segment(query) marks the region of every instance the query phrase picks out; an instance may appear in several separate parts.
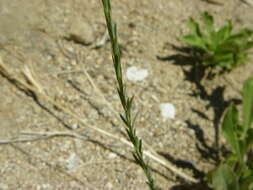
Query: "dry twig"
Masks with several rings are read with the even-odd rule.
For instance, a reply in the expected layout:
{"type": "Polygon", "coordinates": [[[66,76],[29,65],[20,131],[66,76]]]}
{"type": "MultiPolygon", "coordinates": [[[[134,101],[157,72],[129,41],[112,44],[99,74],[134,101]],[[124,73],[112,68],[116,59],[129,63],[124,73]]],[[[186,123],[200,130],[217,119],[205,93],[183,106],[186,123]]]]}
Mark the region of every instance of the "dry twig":
{"type": "MultiPolygon", "coordinates": [[[[24,74],[27,80],[29,80],[29,83],[28,83],[21,79],[13,76],[0,57],[0,72],[6,77],[17,84],[20,85],[30,91],[31,91],[51,104],[55,106],[61,110],[66,114],[70,115],[70,116],[78,121],[84,126],[96,131],[97,132],[108,137],[115,139],[121,142],[122,143],[132,147],[132,144],[127,140],[110,133],[100,128],[92,126],[88,124],[80,117],[73,111],[68,108],[67,108],[53,100],[51,97],[47,96],[43,88],[37,88],[38,86],[38,82],[34,83],[35,80],[31,73],[33,73],[26,70],[30,68],[28,66],[25,70],[25,72],[23,69],[23,74],[24,74]]],[[[190,182],[196,182],[198,181],[194,178],[188,175],[179,169],[174,166],[166,160],[157,154],[152,153],[148,151],[143,151],[144,154],[153,160],[157,162],[165,167],[177,175],[186,180],[190,182]]]]}
{"type": "Polygon", "coordinates": [[[87,138],[74,132],[62,132],[58,131],[54,132],[30,132],[26,131],[28,132],[21,132],[21,135],[32,135],[33,137],[20,138],[4,140],[0,140],[0,144],[4,144],[21,143],[35,141],[42,140],[55,137],[61,137],[65,136],[68,137],[72,137],[77,138],[83,140],[87,140],[87,138]]]}

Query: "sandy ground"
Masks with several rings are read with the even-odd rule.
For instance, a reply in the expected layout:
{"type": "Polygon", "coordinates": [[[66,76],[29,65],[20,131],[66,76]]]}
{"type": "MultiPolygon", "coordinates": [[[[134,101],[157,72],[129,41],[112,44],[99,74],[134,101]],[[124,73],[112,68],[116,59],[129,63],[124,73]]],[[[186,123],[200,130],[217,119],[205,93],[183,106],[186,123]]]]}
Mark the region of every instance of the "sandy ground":
{"type": "MultiPolygon", "coordinates": [[[[118,113],[122,112],[117,95],[109,42],[99,48],[95,48],[98,41],[102,38],[106,28],[100,1],[72,0],[0,0],[0,55],[13,76],[26,81],[21,71],[26,65],[32,72],[34,77],[47,96],[59,104],[75,112],[82,121],[82,123],[55,106],[42,96],[35,96],[0,74],[0,156],[0,190],[128,190],[148,190],[142,171],[133,161],[130,148],[121,142],[97,132],[91,127],[98,127],[112,134],[122,137],[123,125],[118,119],[118,113]],[[12,142],[26,138],[28,142],[12,142]],[[77,137],[68,135],[73,133],[81,135],[77,137]],[[45,134],[53,137],[45,138],[45,134]]],[[[231,102],[236,102],[240,108],[240,91],[243,81],[253,73],[253,66],[250,62],[225,75],[216,77],[212,80],[206,80],[199,84],[192,72],[193,62],[171,46],[183,47],[178,38],[188,31],[185,24],[188,17],[198,18],[200,12],[207,11],[214,15],[218,27],[228,19],[232,20],[236,29],[244,27],[253,27],[253,7],[238,0],[222,1],[218,0],[214,3],[198,0],[180,0],[176,1],[160,0],[124,0],[118,1],[112,0],[114,20],[118,23],[120,43],[122,47],[124,74],[129,67],[134,66],[148,70],[148,77],[139,83],[126,80],[130,95],[135,95],[135,111],[138,115],[136,126],[139,136],[162,157],[188,175],[199,179],[215,165],[215,144],[217,131],[223,112],[231,102]],[[176,109],[175,119],[162,119],[158,105],[167,102],[173,104],[176,109]]],[[[186,183],[170,171],[148,157],[158,184],[162,189],[197,189],[181,186],[186,183]]],[[[225,140],[219,139],[222,146],[225,140]]]]}

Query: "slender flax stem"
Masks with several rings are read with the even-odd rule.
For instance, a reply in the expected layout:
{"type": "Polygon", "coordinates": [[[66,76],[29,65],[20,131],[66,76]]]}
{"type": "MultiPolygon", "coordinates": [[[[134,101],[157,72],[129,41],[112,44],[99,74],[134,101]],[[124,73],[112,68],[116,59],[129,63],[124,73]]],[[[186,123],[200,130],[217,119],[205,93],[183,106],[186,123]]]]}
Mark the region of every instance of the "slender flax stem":
{"type": "Polygon", "coordinates": [[[133,145],[134,149],[133,152],[133,156],[135,160],[135,161],[143,170],[146,176],[147,180],[147,182],[146,182],[151,190],[161,190],[155,185],[155,181],[151,173],[151,169],[147,163],[144,159],[142,145],[142,141],[136,134],[136,130],[134,124],[134,120],[132,117],[132,112],[131,114],[134,97],[128,97],[127,95],[126,88],[123,81],[122,71],[121,64],[121,56],[117,35],[117,26],[112,21],[110,0],[102,0],[104,9],[104,12],[106,20],[108,32],[111,40],[112,51],[112,55],[114,66],[117,82],[117,89],[124,112],[125,113],[120,115],[120,116],[125,125],[125,128],[130,141],[133,145]]]}

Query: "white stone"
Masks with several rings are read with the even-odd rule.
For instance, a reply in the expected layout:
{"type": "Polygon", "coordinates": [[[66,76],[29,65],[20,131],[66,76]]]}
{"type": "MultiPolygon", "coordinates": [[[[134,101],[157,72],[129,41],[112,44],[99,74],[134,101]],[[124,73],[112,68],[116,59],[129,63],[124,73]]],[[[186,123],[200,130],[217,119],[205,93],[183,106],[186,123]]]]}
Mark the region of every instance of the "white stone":
{"type": "Polygon", "coordinates": [[[107,157],[110,159],[114,159],[118,156],[114,153],[109,153],[107,157]]]}
{"type": "Polygon", "coordinates": [[[148,75],[148,71],[146,69],[142,69],[134,66],[130,67],[127,70],[126,75],[128,80],[135,82],[141,81],[145,79],[148,75]]]}
{"type": "Polygon", "coordinates": [[[173,104],[169,103],[161,103],[160,106],[161,116],[166,119],[174,119],[176,114],[176,110],[173,104]]]}
{"type": "Polygon", "coordinates": [[[68,158],[66,161],[67,165],[68,170],[69,169],[72,169],[77,168],[80,164],[81,161],[79,157],[74,153],[72,153],[68,158]]]}
{"type": "Polygon", "coordinates": [[[44,189],[48,189],[52,186],[49,184],[42,184],[42,188],[44,189]]]}
{"type": "Polygon", "coordinates": [[[78,129],[79,127],[78,123],[74,123],[72,126],[72,129],[78,129]]]}

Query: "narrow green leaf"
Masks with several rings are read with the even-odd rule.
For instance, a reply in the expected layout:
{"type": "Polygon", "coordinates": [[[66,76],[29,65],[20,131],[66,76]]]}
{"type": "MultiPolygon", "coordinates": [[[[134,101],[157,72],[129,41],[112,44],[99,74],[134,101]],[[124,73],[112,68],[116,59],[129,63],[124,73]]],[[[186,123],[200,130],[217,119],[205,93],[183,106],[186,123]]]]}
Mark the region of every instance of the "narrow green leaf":
{"type": "Polygon", "coordinates": [[[237,158],[241,158],[241,155],[239,145],[239,140],[236,134],[238,122],[238,112],[235,106],[233,104],[228,110],[225,115],[222,126],[222,131],[224,136],[226,140],[230,145],[232,149],[233,153],[234,153],[239,157],[237,158]]]}
{"type": "Polygon", "coordinates": [[[207,13],[209,12],[204,12],[202,15],[202,19],[205,26],[205,30],[206,29],[208,34],[212,34],[210,33],[214,32],[214,21],[212,16],[207,13]]]}
{"type": "Polygon", "coordinates": [[[195,35],[188,35],[184,36],[181,40],[183,42],[187,44],[201,49],[206,50],[205,44],[204,44],[203,40],[199,37],[195,35]]]}
{"type": "Polygon", "coordinates": [[[122,121],[123,121],[126,126],[128,126],[128,123],[124,116],[121,114],[120,113],[120,117],[122,121]]]}
{"type": "Polygon", "coordinates": [[[252,149],[253,143],[253,128],[250,128],[247,132],[247,136],[246,141],[247,151],[246,149],[247,152],[250,151],[251,147],[252,149]]]}
{"type": "Polygon", "coordinates": [[[227,155],[226,154],[226,158],[224,162],[225,162],[225,164],[231,168],[234,168],[238,162],[238,156],[236,154],[232,153],[231,153],[227,155]]]}
{"type": "Polygon", "coordinates": [[[245,157],[247,153],[247,149],[246,140],[244,139],[240,139],[239,142],[239,148],[241,156],[241,160],[238,160],[242,163],[240,163],[240,167],[243,171],[243,167],[247,166],[246,165],[245,161],[243,160],[245,157]]]}
{"type": "Polygon", "coordinates": [[[219,62],[233,62],[233,54],[232,53],[228,53],[224,52],[222,53],[218,53],[214,54],[213,59],[214,61],[219,62]]]}
{"type": "Polygon", "coordinates": [[[201,37],[202,36],[199,26],[200,25],[196,22],[194,20],[192,17],[190,17],[187,23],[187,25],[194,35],[199,36],[197,37],[201,37]]]}
{"type": "Polygon", "coordinates": [[[217,53],[213,55],[212,60],[212,61],[214,65],[223,69],[227,69],[229,70],[235,65],[234,60],[234,56],[230,51],[229,53],[225,52],[223,53],[217,53]]]}
{"type": "Polygon", "coordinates": [[[230,20],[226,25],[221,28],[216,34],[216,39],[214,39],[220,42],[224,41],[225,40],[229,37],[232,31],[232,24],[230,20]]]}
{"type": "Polygon", "coordinates": [[[233,53],[239,53],[238,50],[239,52],[239,48],[238,44],[237,44],[232,41],[222,41],[224,42],[220,43],[216,50],[216,52],[223,53],[223,52],[226,53],[224,52],[233,53]]]}
{"type": "Polygon", "coordinates": [[[252,37],[253,31],[246,28],[247,29],[243,29],[239,31],[239,32],[232,35],[229,35],[231,36],[227,39],[230,41],[233,41],[240,44],[243,40],[245,42],[246,39],[246,42],[251,35],[252,37]]]}
{"type": "Polygon", "coordinates": [[[253,120],[253,77],[251,77],[245,81],[243,88],[243,124],[244,130],[243,137],[245,137],[248,129],[249,129],[253,120]]]}
{"type": "Polygon", "coordinates": [[[253,41],[248,41],[245,46],[244,49],[247,50],[252,48],[253,46],[253,41]]]}

